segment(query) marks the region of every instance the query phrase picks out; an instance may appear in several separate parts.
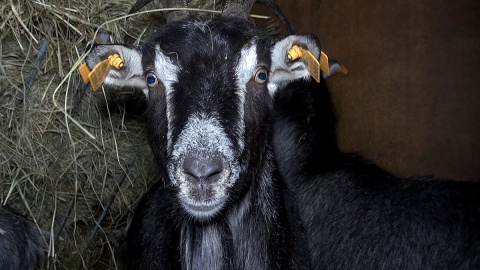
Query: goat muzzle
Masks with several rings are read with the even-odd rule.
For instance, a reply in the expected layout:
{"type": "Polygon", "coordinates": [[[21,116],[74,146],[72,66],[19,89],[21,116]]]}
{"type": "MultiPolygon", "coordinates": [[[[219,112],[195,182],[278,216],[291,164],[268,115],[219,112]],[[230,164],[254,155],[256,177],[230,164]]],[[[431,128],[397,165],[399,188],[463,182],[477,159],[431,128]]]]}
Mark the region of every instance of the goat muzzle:
{"type": "Polygon", "coordinates": [[[211,184],[213,184],[218,181],[223,170],[223,163],[222,159],[218,156],[214,156],[210,157],[203,155],[190,155],[185,158],[182,165],[184,172],[187,176],[187,180],[202,189],[211,184]]]}

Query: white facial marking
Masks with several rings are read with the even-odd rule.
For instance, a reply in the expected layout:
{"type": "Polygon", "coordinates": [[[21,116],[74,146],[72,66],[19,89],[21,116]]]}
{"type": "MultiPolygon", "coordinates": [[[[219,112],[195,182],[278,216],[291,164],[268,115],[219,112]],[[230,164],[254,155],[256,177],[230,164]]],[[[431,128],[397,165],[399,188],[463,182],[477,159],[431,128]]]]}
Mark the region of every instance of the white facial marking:
{"type": "Polygon", "coordinates": [[[225,132],[218,119],[201,115],[192,115],[173,146],[172,156],[167,167],[172,184],[178,186],[180,191],[178,195],[188,212],[200,218],[207,217],[212,215],[221,209],[226,199],[227,188],[232,186],[238,178],[240,171],[240,167],[233,151],[232,143],[225,132]],[[195,183],[188,181],[188,176],[184,171],[183,166],[185,158],[192,154],[198,155],[200,153],[202,157],[219,156],[223,162],[223,169],[220,173],[218,180],[208,186],[208,191],[211,195],[208,199],[199,201],[191,196],[191,191],[198,188],[195,183]],[[205,208],[213,207],[211,211],[193,211],[190,206],[201,206],[205,208]]]}
{"type": "Polygon", "coordinates": [[[240,136],[238,143],[243,152],[244,144],[243,139],[245,130],[244,113],[244,107],[246,92],[246,85],[251,79],[257,67],[257,60],[256,43],[250,43],[241,50],[241,52],[238,64],[235,70],[237,78],[236,85],[238,90],[237,94],[239,98],[240,102],[239,107],[239,114],[238,133],[240,136]]]}
{"type": "Polygon", "coordinates": [[[256,69],[257,65],[257,54],[256,47],[257,47],[256,43],[252,43],[254,44],[249,44],[243,48],[242,48],[238,64],[236,68],[237,80],[237,84],[239,84],[239,87],[245,89],[245,85],[249,82],[253,75],[256,69]]]}
{"type": "MultiPolygon", "coordinates": [[[[166,93],[167,105],[167,120],[168,124],[167,145],[168,149],[171,149],[171,134],[172,130],[171,126],[172,118],[173,104],[169,101],[172,95],[173,90],[172,85],[178,81],[177,75],[180,70],[180,68],[171,61],[161,49],[159,45],[156,45],[155,50],[155,71],[158,77],[162,82],[165,88],[166,93]]],[[[144,92],[148,97],[148,92],[144,92]]]]}

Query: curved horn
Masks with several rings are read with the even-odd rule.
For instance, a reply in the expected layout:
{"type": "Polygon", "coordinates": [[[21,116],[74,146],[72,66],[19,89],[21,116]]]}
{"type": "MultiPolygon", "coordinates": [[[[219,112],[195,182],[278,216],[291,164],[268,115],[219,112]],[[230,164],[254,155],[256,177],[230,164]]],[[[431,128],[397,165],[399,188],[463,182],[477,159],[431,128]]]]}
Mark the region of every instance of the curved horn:
{"type": "Polygon", "coordinates": [[[291,34],[292,30],[290,25],[286,17],[283,13],[276,1],[272,0],[228,0],[225,4],[224,9],[221,16],[230,16],[239,17],[248,20],[252,8],[255,3],[259,3],[263,5],[272,10],[275,15],[283,22],[289,34],[291,34]]]}
{"type": "Polygon", "coordinates": [[[247,20],[249,19],[249,15],[253,5],[256,1],[257,0],[227,0],[225,4],[224,8],[222,12],[222,16],[227,16],[238,17],[247,20]]]}
{"type": "Polygon", "coordinates": [[[293,32],[288,20],[284,14],[283,13],[280,7],[275,0],[258,0],[255,2],[257,2],[263,5],[272,10],[275,15],[283,22],[288,32],[288,34],[292,34],[292,32],[293,32]]]}
{"type": "Polygon", "coordinates": [[[137,12],[138,11],[142,8],[149,3],[153,1],[154,0],[138,0],[132,7],[128,13],[128,14],[132,14],[137,12]]]}
{"type": "MultiPolygon", "coordinates": [[[[167,14],[167,23],[170,22],[180,20],[185,18],[189,16],[188,12],[183,10],[177,10],[179,11],[174,11],[167,14]]],[[[186,0],[165,0],[163,5],[161,5],[165,8],[187,8],[188,6],[186,2],[186,0]]],[[[149,3],[153,1],[154,0],[138,0],[132,7],[129,12],[128,14],[131,14],[136,12],[142,8],[149,3]]]]}

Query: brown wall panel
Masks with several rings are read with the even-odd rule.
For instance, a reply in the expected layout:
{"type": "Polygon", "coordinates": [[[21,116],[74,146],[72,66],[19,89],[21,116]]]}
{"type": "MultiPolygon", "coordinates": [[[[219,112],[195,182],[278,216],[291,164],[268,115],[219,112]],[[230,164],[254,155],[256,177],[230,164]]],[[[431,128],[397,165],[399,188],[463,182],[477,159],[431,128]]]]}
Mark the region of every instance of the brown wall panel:
{"type": "Polygon", "coordinates": [[[340,148],[344,151],[357,151],[389,170],[402,175],[431,175],[447,178],[459,178],[480,181],[480,74],[480,1],[472,0],[446,1],[423,0],[390,1],[378,0],[365,1],[345,0],[301,1],[277,0],[297,33],[316,33],[320,38],[323,50],[333,58],[340,59],[352,73],[346,77],[332,77],[329,82],[339,122],[337,129],[340,148]]]}

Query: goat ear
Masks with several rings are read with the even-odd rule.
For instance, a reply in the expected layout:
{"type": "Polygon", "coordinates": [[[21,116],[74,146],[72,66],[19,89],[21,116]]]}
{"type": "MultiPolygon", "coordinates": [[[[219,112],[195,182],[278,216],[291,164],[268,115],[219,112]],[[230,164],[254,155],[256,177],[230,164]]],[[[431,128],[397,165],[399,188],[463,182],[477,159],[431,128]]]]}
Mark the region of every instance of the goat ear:
{"type": "Polygon", "coordinates": [[[142,57],[140,51],[134,47],[123,45],[95,45],[85,59],[88,67],[91,70],[101,62],[106,59],[111,55],[118,54],[123,61],[123,65],[120,69],[114,68],[110,69],[106,78],[103,84],[123,87],[125,86],[137,88],[144,90],[148,88],[144,78],[142,63],[142,57]]]}
{"type": "Polygon", "coordinates": [[[311,52],[315,58],[319,59],[321,50],[319,41],[317,37],[313,35],[290,35],[276,42],[272,48],[271,55],[271,64],[268,87],[271,94],[275,93],[276,89],[280,88],[293,81],[299,79],[310,79],[310,74],[304,62],[296,60],[292,61],[287,56],[290,49],[295,45],[296,45],[311,52]]]}

